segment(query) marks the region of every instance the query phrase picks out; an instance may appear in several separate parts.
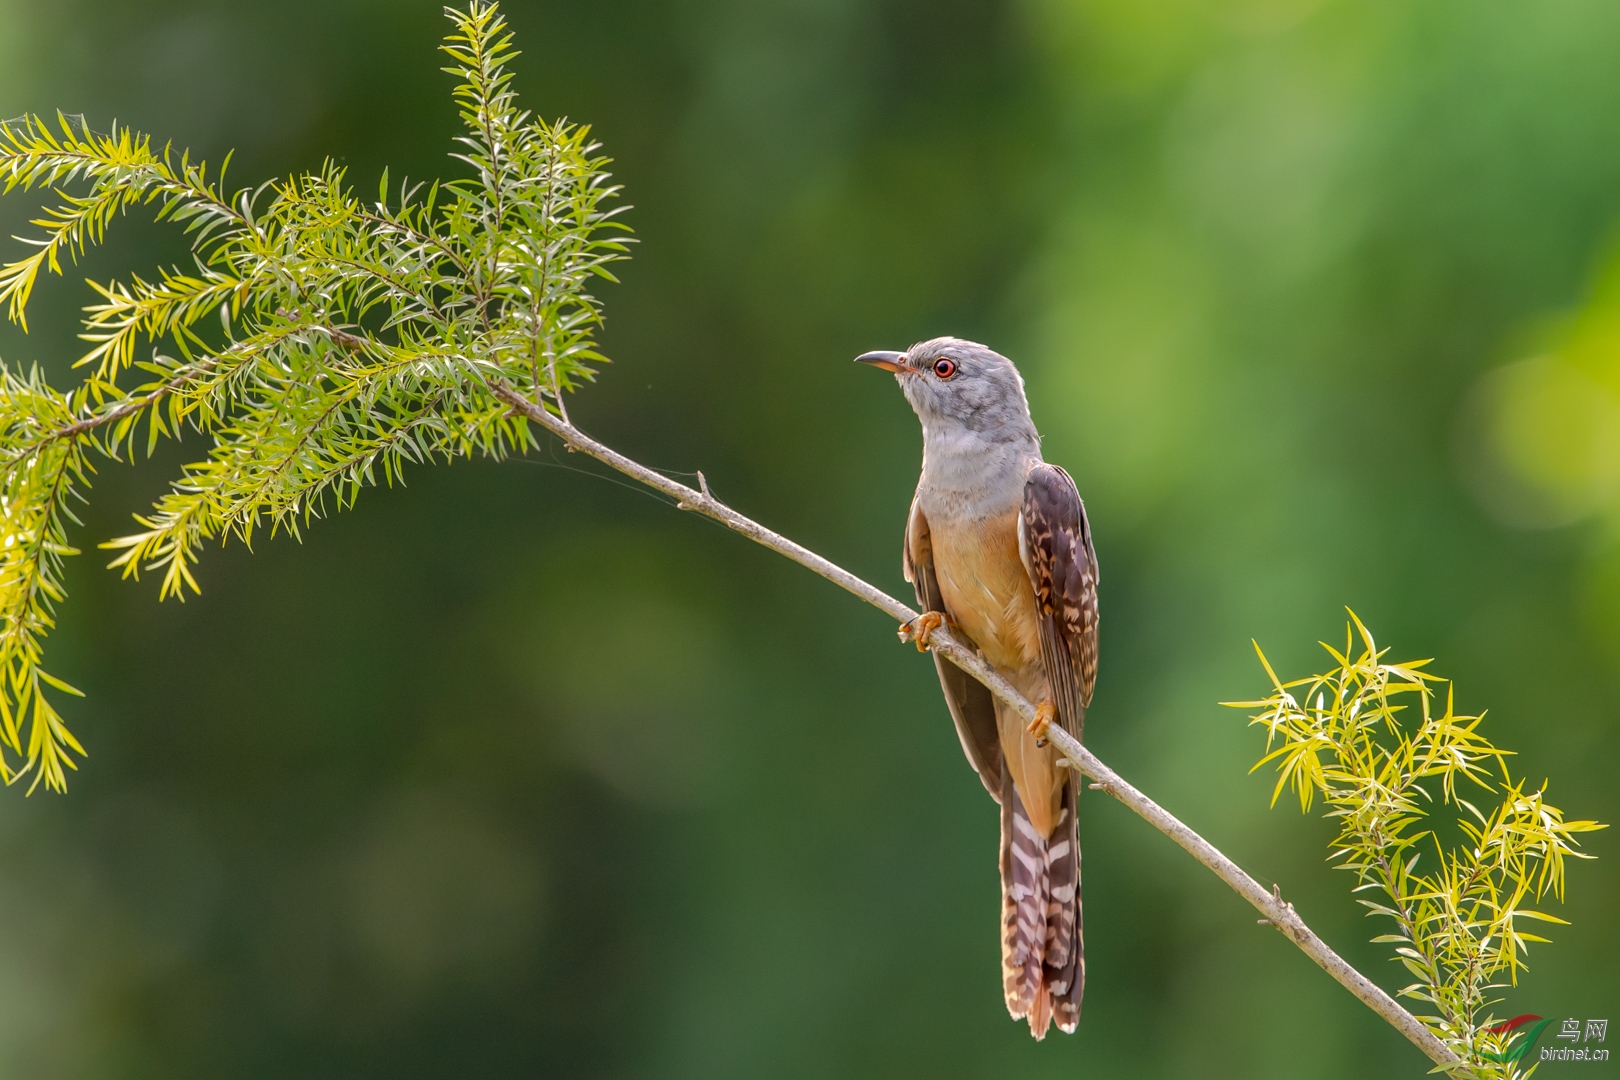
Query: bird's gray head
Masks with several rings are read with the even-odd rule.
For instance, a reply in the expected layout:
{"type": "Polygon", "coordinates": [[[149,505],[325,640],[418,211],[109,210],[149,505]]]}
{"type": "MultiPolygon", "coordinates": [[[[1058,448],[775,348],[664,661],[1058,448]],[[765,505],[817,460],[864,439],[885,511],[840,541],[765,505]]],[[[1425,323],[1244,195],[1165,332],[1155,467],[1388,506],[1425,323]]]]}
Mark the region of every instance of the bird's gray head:
{"type": "Polygon", "coordinates": [[[941,337],[915,344],[905,352],[868,352],[856,360],[894,373],[903,391],[921,421],[926,439],[941,437],[955,441],[964,437],[987,442],[1039,442],[1030,416],[1022,378],[1011,361],[982,344],[951,337],[941,337]]]}

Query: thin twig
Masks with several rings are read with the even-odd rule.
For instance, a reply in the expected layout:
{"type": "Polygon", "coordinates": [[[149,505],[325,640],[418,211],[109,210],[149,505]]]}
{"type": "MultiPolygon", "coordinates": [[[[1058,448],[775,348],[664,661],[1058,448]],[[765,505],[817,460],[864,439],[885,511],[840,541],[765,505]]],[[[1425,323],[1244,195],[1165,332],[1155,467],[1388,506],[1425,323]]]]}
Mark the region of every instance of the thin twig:
{"type": "MultiPolygon", "coordinates": [[[[1341,984],[1398,1030],[1432,1060],[1443,1067],[1464,1064],[1424,1024],[1332,950],[1303,921],[1276,889],[1269,892],[1223,853],[1108,767],[1069,733],[1054,724],[1048,734],[1072,767],[1093,780],[1093,788],[1114,797],[1187,851],[1263,914],[1263,921],[1275,927],[1341,984]]],[[[491,389],[498,398],[574,447],[648,486],[676,499],[678,508],[703,514],[812,570],[905,624],[919,618],[916,611],[823,557],[745,517],[714,498],[699,473],[701,490],[695,490],[645,467],[580,432],[576,427],[526,398],[505,382],[496,380],[491,389]]],[[[975,652],[967,648],[942,625],[933,630],[925,644],[975,678],[1029,722],[1037,710],[975,652]]]]}
{"type": "Polygon", "coordinates": [[[88,432],[119,421],[156,403],[202,369],[202,365],[189,365],[147,394],[126,400],[116,407],[103,413],[91,415],[47,432],[36,440],[13,452],[9,458],[0,463],[0,475],[5,474],[18,463],[38,452],[46,445],[64,440],[71,441],[88,432]]]}

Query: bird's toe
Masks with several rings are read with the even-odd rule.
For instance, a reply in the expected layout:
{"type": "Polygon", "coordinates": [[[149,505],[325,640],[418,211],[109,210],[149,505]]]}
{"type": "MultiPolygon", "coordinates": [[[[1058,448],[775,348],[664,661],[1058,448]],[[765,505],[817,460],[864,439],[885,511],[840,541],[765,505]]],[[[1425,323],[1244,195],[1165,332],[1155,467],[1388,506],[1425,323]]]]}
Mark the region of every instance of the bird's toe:
{"type": "Polygon", "coordinates": [[[1034,735],[1037,745],[1044,747],[1047,743],[1048,729],[1056,714],[1055,704],[1050,700],[1044,700],[1037,707],[1035,716],[1029,724],[1027,729],[1030,734],[1034,735]]]}
{"type": "Polygon", "coordinates": [[[901,641],[914,641],[920,653],[928,650],[928,637],[941,626],[949,626],[953,623],[945,613],[934,611],[929,611],[900,626],[898,634],[901,641]]]}

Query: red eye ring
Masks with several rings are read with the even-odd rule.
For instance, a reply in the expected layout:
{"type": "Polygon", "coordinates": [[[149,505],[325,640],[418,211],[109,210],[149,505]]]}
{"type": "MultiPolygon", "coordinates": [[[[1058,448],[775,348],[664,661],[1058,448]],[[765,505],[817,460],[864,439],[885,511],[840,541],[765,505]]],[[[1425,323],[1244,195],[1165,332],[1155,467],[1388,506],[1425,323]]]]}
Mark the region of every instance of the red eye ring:
{"type": "Polygon", "coordinates": [[[931,368],[936,376],[942,379],[949,379],[955,375],[958,369],[956,363],[948,358],[942,357],[935,360],[931,368]]]}

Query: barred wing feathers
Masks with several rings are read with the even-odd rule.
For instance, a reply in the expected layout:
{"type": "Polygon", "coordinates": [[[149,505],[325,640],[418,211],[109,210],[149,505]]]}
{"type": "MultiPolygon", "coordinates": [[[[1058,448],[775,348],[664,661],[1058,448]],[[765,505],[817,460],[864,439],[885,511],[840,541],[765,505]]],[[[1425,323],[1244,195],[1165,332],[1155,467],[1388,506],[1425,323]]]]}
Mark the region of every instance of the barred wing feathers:
{"type": "Polygon", "coordinates": [[[1085,711],[1092,697],[1098,662],[1097,562],[1084,506],[1072,478],[1060,466],[1037,464],[1026,478],[1019,524],[1020,552],[1034,590],[1043,663],[1061,725],[1078,739],[1082,736],[1085,711]]]}

